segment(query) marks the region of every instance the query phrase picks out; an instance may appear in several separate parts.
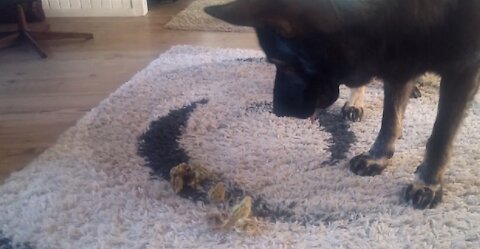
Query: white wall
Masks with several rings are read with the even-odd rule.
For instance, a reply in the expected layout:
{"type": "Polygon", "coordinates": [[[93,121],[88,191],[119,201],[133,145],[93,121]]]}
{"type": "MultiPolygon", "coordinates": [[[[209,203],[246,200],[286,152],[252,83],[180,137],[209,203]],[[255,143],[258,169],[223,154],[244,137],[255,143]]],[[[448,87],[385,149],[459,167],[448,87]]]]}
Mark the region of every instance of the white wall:
{"type": "Polygon", "coordinates": [[[148,9],[146,0],[42,0],[43,7],[47,17],[85,17],[114,16],[142,16],[147,13],[148,9]]]}

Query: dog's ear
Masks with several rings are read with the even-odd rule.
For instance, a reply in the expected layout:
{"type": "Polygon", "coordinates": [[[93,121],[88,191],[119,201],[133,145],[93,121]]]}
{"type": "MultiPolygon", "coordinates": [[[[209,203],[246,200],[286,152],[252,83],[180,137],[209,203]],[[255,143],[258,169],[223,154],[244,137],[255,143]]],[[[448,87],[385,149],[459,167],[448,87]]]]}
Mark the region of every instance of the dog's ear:
{"type": "Polygon", "coordinates": [[[235,25],[246,26],[257,26],[260,22],[259,15],[262,10],[262,5],[264,5],[266,1],[264,0],[236,0],[236,1],[221,5],[206,6],[203,10],[208,14],[214,17],[235,25]]]}
{"type": "Polygon", "coordinates": [[[264,26],[268,26],[276,28],[281,34],[287,37],[291,37],[303,31],[301,30],[315,29],[327,32],[332,32],[338,30],[344,20],[339,18],[338,11],[331,1],[310,1],[292,0],[288,1],[276,0],[236,0],[226,4],[209,6],[204,8],[205,13],[234,25],[257,27],[264,26]]]}
{"type": "MultiPolygon", "coordinates": [[[[275,27],[283,36],[288,37],[294,36],[294,28],[292,23],[286,18],[284,16],[274,12],[270,6],[271,2],[270,0],[236,0],[236,1],[221,5],[208,6],[204,8],[205,13],[234,25],[257,27],[264,25],[275,27]]],[[[278,3],[276,3],[278,8],[278,3]]]]}

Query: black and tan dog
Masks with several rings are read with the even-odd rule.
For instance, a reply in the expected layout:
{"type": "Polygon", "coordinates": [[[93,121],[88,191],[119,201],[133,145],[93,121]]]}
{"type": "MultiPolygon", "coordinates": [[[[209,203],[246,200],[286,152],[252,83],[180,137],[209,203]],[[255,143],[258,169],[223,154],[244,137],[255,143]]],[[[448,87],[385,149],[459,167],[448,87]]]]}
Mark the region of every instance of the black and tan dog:
{"type": "Polygon", "coordinates": [[[405,197],[416,208],[432,208],[441,201],[443,173],[450,158],[452,143],[468,105],[476,93],[480,83],[480,0],[263,0],[238,0],[227,4],[207,7],[205,11],[209,14],[233,24],[255,27],[260,44],[269,59],[277,67],[274,90],[273,108],[276,115],[308,118],[318,108],[325,108],[333,104],[339,96],[339,83],[343,82],[354,88],[360,87],[374,77],[384,80],[384,109],[381,129],[375,142],[369,151],[351,159],[350,168],[354,173],[364,176],[373,176],[381,173],[394,153],[395,141],[401,135],[403,115],[413,86],[413,79],[427,71],[438,73],[442,78],[440,86],[440,98],[436,120],[431,136],[427,144],[424,159],[417,169],[415,181],[405,189],[405,197]]]}

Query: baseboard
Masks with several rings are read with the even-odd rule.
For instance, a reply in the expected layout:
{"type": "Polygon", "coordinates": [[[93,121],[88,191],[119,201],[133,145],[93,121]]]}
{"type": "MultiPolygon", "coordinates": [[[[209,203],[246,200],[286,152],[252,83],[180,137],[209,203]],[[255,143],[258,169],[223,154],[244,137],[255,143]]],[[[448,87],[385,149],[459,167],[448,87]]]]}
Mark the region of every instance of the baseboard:
{"type": "Polygon", "coordinates": [[[132,8],[128,9],[127,8],[109,9],[96,9],[92,8],[90,9],[46,9],[44,10],[47,17],[113,17],[144,16],[148,13],[146,9],[136,9],[132,8]]]}

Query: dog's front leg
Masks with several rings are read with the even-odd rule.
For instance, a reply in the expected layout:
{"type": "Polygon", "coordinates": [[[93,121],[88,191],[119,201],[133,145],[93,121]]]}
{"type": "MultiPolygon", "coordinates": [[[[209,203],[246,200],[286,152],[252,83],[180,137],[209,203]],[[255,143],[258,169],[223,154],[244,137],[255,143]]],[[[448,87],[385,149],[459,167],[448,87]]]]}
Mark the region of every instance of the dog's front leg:
{"type": "Polygon", "coordinates": [[[354,88],[350,88],[350,95],[348,101],[347,100],[341,110],[345,119],[356,122],[361,121],[363,117],[364,113],[364,98],[366,86],[361,86],[363,87],[354,88]]]}
{"type": "Polygon", "coordinates": [[[399,83],[386,83],[384,87],[384,105],[381,129],[375,142],[368,153],[360,154],[350,160],[350,168],[355,174],[363,176],[373,176],[381,173],[387,165],[389,160],[393,155],[397,138],[401,135],[402,129],[403,115],[411,93],[414,83],[411,81],[403,84],[399,83]]]}
{"type": "Polygon", "coordinates": [[[463,118],[465,110],[468,104],[473,98],[478,89],[480,82],[480,73],[478,70],[473,73],[464,73],[460,75],[453,76],[443,76],[440,87],[440,98],[437,115],[433,130],[426,147],[426,152],[423,161],[416,171],[416,177],[413,183],[406,188],[405,197],[407,201],[411,201],[414,207],[422,209],[435,207],[441,200],[443,192],[442,183],[443,173],[450,158],[452,143],[463,118]]]}

